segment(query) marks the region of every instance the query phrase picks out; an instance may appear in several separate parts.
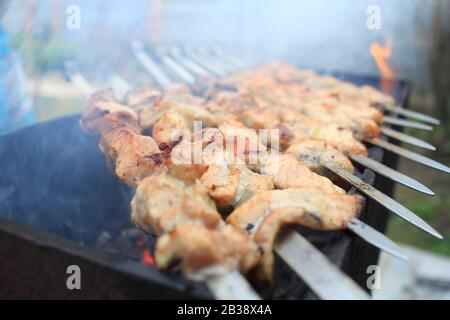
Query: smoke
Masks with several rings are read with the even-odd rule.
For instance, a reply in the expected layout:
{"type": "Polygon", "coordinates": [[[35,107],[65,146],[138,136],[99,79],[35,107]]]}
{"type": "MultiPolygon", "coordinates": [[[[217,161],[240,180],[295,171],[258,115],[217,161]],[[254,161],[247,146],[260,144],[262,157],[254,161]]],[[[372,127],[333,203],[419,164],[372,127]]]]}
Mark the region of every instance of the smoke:
{"type": "MultiPolygon", "coordinates": [[[[91,69],[104,62],[124,70],[133,58],[128,46],[132,39],[141,39],[155,45],[184,45],[194,47],[221,46],[256,63],[276,59],[326,71],[344,71],[361,74],[379,75],[375,62],[369,52],[370,45],[374,42],[384,44],[389,36],[393,41],[393,55],[390,62],[399,78],[406,78],[426,89],[430,87],[427,76],[426,47],[434,44],[429,30],[432,20],[432,11],[436,1],[406,0],[344,0],[310,1],[287,0],[277,1],[262,0],[166,1],[159,0],[101,1],[81,1],[57,0],[58,6],[49,0],[44,0],[37,3],[33,27],[28,37],[36,37],[45,32],[51,32],[50,38],[59,37],[71,44],[71,49],[75,59],[84,63],[91,69]],[[66,29],[66,11],[53,8],[64,8],[72,4],[79,6],[81,17],[80,30],[66,29]],[[380,29],[371,29],[367,27],[368,14],[367,9],[371,5],[380,9],[380,29]]],[[[12,0],[5,20],[12,32],[19,32],[24,29],[26,8],[22,1],[12,0]]]]}
{"type": "Polygon", "coordinates": [[[0,136],[0,160],[2,164],[2,173],[0,177],[0,216],[59,234],[68,238],[89,243],[93,243],[102,230],[114,231],[130,225],[129,214],[130,196],[126,187],[120,183],[106,167],[104,158],[97,146],[98,137],[88,137],[78,129],[78,116],[71,116],[52,121],[35,125],[0,136]]]}

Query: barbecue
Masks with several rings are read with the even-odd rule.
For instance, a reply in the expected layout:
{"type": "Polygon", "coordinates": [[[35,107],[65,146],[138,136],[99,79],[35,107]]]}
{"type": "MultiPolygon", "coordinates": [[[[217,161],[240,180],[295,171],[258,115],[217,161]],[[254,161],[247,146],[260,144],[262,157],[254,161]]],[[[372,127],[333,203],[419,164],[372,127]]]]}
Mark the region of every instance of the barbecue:
{"type": "Polygon", "coordinates": [[[199,279],[195,274],[200,269],[208,270],[212,266],[231,266],[237,268],[254,282],[273,282],[274,262],[273,252],[276,235],[285,225],[297,225],[322,230],[336,230],[360,224],[356,217],[365,203],[360,195],[348,195],[338,184],[346,180],[414,224],[440,238],[437,232],[408,210],[353,175],[354,169],[352,161],[368,162],[366,147],[359,141],[378,138],[382,131],[379,126],[384,116],[376,106],[393,109],[393,100],[368,87],[358,88],[329,77],[321,77],[311,72],[300,72],[289,66],[277,64],[270,64],[259,69],[227,78],[208,80],[195,97],[186,86],[169,86],[164,80],[165,94],[153,88],[147,88],[129,95],[125,102],[117,101],[111,91],[98,93],[93,96],[81,124],[88,131],[101,133],[100,148],[105,155],[109,166],[119,178],[136,190],[132,205],[132,221],[141,229],[160,236],[156,250],[156,263],[165,268],[177,266],[188,276],[199,279]],[[260,141],[255,129],[267,129],[271,132],[280,128],[281,145],[275,145],[271,139],[260,141]],[[173,156],[192,159],[192,150],[202,150],[201,164],[173,160],[173,156]],[[261,161],[256,163],[249,161],[252,155],[258,155],[261,161]],[[194,128],[193,121],[202,121],[204,127],[194,128]],[[225,225],[218,211],[225,215],[230,212],[225,225]],[[218,252],[210,243],[223,243],[218,252]],[[238,150],[238,140],[244,141],[244,150],[238,150]],[[150,131],[152,138],[143,134],[150,131]]]}

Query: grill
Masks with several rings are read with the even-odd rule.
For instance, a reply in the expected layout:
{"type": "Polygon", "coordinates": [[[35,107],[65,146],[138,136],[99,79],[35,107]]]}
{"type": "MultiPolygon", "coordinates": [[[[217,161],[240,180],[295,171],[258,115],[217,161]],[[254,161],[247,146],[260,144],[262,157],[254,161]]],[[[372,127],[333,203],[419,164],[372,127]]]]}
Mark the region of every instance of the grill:
{"type": "MultiPolygon", "coordinates": [[[[129,218],[131,193],[107,169],[104,158],[98,149],[98,139],[83,134],[78,126],[79,116],[74,115],[35,125],[0,137],[0,157],[4,172],[0,181],[0,255],[8,258],[8,262],[0,265],[0,298],[155,298],[164,299],[187,298],[212,298],[211,294],[205,285],[187,280],[183,277],[158,270],[145,256],[144,248],[152,249],[154,238],[143,234],[132,228],[129,218]],[[69,265],[78,265],[82,271],[82,290],[68,290],[65,284],[68,276],[66,270],[69,265]]],[[[377,263],[379,253],[376,248],[347,232],[319,232],[299,228],[309,241],[319,248],[336,265],[340,267],[362,287],[366,289],[367,267],[377,263]]],[[[263,292],[264,297],[278,299],[313,299],[318,298],[290,268],[277,257],[276,262],[274,288],[263,292]]],[[[359,218],[384,233],[389,211],[369,199],[359,218]]],[[[392,195],[394,185],[390,180],[360,168],[359,176],[385,194],[392,195]]],[[[395,169],[397,158],[392,154],[383,152],[380,148],[370,147],[369,156],[395,169]]],[[[359,84],[368,84],[378,87],[380,79],[338,73],[337,77],[359,84]]],[[[400,105],[406,106],[409,90],[407,83],[400,81],[395,83],[395,96],[400,105]]]]}

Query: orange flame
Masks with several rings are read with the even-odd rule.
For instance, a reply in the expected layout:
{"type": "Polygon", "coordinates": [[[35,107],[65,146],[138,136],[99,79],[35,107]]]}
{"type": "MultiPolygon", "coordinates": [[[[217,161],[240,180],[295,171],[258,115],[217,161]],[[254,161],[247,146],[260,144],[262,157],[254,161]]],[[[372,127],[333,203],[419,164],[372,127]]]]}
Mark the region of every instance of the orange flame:
{"type": "Polygon", "coordinates": [[[149,250],[145,249],[143,252],[141,260],[141,263],[148,265],[154,265],[154,260],[149,250]]]}
{"type": "Polygon", "coordinates": [[[391,57],[392,53],[392,47],[393,47],[391,38],[388,39],[384,47],[377,43],[373,43],[370,48],[370,53],[374,58],[378,68],[381,74],[381,87],[382,91],[388,93],[392,91],[392,86],[394,82],[395,74],[391,67],[388,65],[387,60],[391,57]]]}

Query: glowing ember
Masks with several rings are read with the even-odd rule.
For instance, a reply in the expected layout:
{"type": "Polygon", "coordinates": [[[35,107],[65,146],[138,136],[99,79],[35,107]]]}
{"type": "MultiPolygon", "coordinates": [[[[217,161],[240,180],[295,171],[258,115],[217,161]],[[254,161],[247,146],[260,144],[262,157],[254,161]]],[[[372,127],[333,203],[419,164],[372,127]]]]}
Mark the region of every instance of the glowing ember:
{"type": "Polygon", "coordinates": [[[142,254],[141,261],[141,263],[148,265],[154,265],[154,260],[149,250],[145,249],[142,254]]]}
{"type": "Polygon", "coordinates": [[[389,65],[388,66],[387,60],[391,57],[392,53],[392,41],[389,37],[384,47],[377,43],[373,43],[370,48],[370,53],[374,58],[378,68],[381,74],[381,88],[383,92],[388,93],[392,92],[393,88],[394,78],[395,78],[395,74],[389,65]]]}

